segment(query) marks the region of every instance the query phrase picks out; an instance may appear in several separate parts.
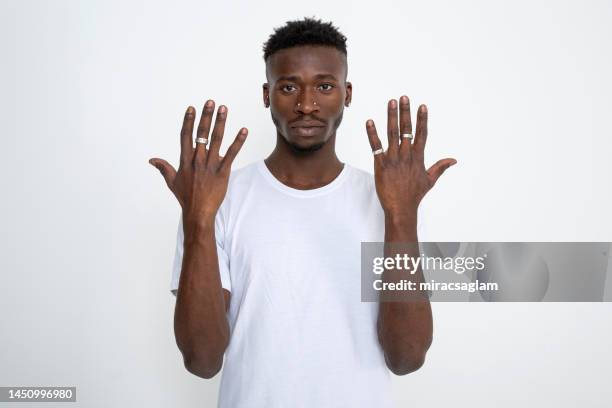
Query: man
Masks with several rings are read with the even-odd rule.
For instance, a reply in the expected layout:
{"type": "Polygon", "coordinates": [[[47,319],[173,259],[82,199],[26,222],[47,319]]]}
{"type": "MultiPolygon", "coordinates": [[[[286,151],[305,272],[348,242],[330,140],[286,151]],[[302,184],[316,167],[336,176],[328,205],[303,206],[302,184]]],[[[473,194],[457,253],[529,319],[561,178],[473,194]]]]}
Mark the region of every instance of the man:
{"type": "MultiPolygon", "coordinates": [[[[352,85],[347,79],[346,38],[331,24],[308,18],[290,22],[275,31],[264,46],[267,82],[263,86],[263,101],[277,129],[277,145],[268,158],[230,173],[231,164],[246,138],[248,129],[242,128],[223,158],[219,153],[227,112],[226,106],[220,106],[213,124],[214,101],[207,101],[197,127],[196,144],[193,148],[194,108],[187,108],[181,133],[181,157],[178,172],[162,159],[151,159],[151,164],[158,168],[181,205],[183,213],[179,227],[172,289],[177,297],[175,315],[175,336],[187,370],[198,376],[210,379],[224,366],[219,398],[220,407],[383,407],[391,405],[389,370],[401,376],[420,368],[432,338],[431,310],[428,300],[369,303],[360,301],[360,245],[361,241],[417,242],[417,211],[419,203],[446,168],[455,163],[454,159],[442,159],[426,171],[422,162],[427,133],[427,109],[423,104],[418,110],[414,144],[408,97],[388,102],[388,151],[383,151],[373,121],[367,120],[366,129],[374,155],[374,176],[339,161],[335,151],[336,132],[342,120],[343,109],[351,103],[352,85]]],[[[397,274],[386,276],[391,280],[405,277],[397,274]]]]}

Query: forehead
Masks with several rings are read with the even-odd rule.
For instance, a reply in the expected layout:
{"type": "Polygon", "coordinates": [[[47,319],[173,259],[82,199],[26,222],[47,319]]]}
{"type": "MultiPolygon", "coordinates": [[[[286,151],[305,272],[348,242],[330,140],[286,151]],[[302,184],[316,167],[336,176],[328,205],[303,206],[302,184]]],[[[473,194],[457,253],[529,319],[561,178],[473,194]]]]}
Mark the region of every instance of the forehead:
{"type": "Polygon", "coordinates": [[[320,74],[332,74],[339,80],[343,80],[345,76],[346,62],[346,56],[334,47],[326,46],[297,46],[278,51],[270,56],[266,64],[266,74],[269,80],[274,80],[281,76],[291,76],[308,77],[320,74]]]}

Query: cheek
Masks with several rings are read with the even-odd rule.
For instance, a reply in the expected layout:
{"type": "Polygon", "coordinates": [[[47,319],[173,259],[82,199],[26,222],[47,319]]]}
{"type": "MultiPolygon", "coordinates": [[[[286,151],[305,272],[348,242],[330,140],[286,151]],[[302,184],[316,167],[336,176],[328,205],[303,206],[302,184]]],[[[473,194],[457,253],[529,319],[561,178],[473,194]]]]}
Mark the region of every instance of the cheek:
{"type": "Polygon", "coordinates": [[[285,104],[275,104],[271,103],[270,108],[271,117],[273,122],[277,128],[286,128],[288,123],[295,115],[292,109],[285,104]]]}
{"type": "Polygon", "coordinates": [[[271,103],[270,107],[277,115],[282,116],[289,116],[293,115],[293,111],[295,105],[291,99],[286,97],[280,98],[276,97],[271,103]]]}
{"type": "Polygon", "coordinates": [[[272,103],[270,106],[271,111],[273,116],[282,121],[282,120],[290,115],[287,114],[291,111],[285,104],[281,105],[272,103]]]}
{"type": "Polygon", "coordinates": [[[326,101],[325,105],[323,106],[326,117],[336,118],[342,115],[344,106],[342,98],[331,98],[326,101]]]}
{"type": "Polygon", "coordinates": [[[332,95],[328,96],[326,103],[330,108],[336,111],[340,111],[342,108],[344,104],[344,97],[342,93],[339,92],[332,95]]]}

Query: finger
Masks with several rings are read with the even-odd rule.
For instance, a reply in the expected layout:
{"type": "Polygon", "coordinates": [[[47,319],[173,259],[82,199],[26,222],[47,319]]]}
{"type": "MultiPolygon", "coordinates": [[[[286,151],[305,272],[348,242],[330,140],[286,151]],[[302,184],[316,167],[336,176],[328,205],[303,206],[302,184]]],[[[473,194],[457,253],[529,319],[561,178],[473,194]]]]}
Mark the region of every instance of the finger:
{"type": "MultiPolygon", "coordinates": [[[[197,130],[197,138],[202,138],[209,139],[209,134],[210,128],[214,111],[214,101],[208,100],[205,104],[202,113],[199,124],[197,130]]],[[[206,158],[207,150],[206,148],[207,144],[201,143],[196,142],[195,153],[195,159],[196,163],[205,163],[206,158]]]]}
{"type": "Polygon", "coordinates": [[[168,187],[172,190],[173,183],[176,176],[176,170],[166,161],[162,159],[156,158],[149,159],[149,163],[159,170],[163,177],[168,187]]]}
{"type": "Polygon", "coordinates": [[[451,166],[457,163],[456,159],[450,158],[445,158],[447,159],[442,159],[437,162],[428,169],[427,172],[431,181],[433,186],[437,182],[438,178],[451,166]]]}
{"type": "Polygon", "coordinates": [[[399,147],[399,138],[398,115],[397,100],[391,99],[388,104],[388,120],[387,124],[388,142],[388,151],[391,156],[397,154],[399,147]]]}
{"type": "Polygon", "coordinates": [[[428,120],[428,110],[426,105],[420,105],[417,114],[417,118],[416,131],[413,146],[412,145],[413,156],[418,160],[423,161],[424,155],[424,151],[427,139],[428,128],[427,124],[428,120]]]}
{"type": "Polygon", "coordinates": [[[234,141],[227,150],[226,155],[222,158],[220,167],[221,171],[230,170],[233,162],[236,156],[242,147],[247,137],[248,133],[248,129],[242,128],[239,132],[234,141]]]}
{"type": "Polygon", "coordinates": [[[225,125],[227,114],[227,107],[221,105],[218,110],[216,115],[215,124],[212,132],[211,139],[209,146],[210,146],[208,154],[207,163],[217,162],[219,158],[219,152],[224,132],[225,125]]]}
{"type": "Polygon", "coordinates": [[[400,98],[399,122],[400,124],[400,152],[404,152],[409,156],[411,151],[410,147],[412,142],[410,138],[403,136],[407,134],[412,134],[412,128],[410,106],[410,102],[408,97],[405,95],[400,98]]]}
{"type": "MultiPolygon", "coordinates": [[[[376,128],[373,120],[369,119],[366,123],[366,129],[370,145],[373,152],[382,149],[382,144],[377,134],[376,128]]],[[[374,159],[375,163],[381,164],[385,153],[381,153],[374,155],[374,159]]]]}
{"type": "Polygon", "coordinates": [[[181,142],[181,154],[180,156],[181,164],[185,164],[190,163],[193,158],[193,128],[195,116],[195,108],[189,106],[185,114],[180,136],[181,142]]]}

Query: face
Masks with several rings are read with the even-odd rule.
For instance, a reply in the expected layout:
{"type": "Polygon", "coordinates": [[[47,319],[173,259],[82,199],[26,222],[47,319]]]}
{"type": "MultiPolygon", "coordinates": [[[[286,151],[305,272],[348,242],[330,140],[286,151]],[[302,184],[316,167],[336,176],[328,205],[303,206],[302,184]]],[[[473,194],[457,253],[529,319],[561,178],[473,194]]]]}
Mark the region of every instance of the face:
{"type": "Polygon", "coordinates": [[[264,104],[270,108],[272,118],[278,133],[297,151],[314,151],[323,146],[335,133],[342,120],[344,106],[348,106],[351,100],[352,85],[346,81],[346,56],[333,47],[323,46],[299,46],[279,51],[269,57],[266,66],[267,83],[263,85],[264,104]]]}

